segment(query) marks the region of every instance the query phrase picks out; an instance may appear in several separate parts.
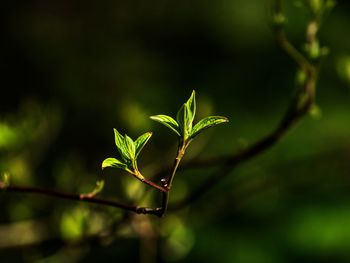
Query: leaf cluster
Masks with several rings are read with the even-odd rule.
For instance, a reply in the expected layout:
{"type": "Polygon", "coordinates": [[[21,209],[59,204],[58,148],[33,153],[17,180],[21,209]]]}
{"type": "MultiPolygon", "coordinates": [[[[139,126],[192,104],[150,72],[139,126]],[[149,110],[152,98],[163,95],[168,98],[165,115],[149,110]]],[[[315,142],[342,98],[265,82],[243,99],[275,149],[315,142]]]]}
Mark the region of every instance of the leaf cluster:
{"type": "MultiPolygon", "coordinates": [[[[180,147],[184,151],[191,141],[201,132],[211,127],[228,121],[227,117],[217,116],[210,116],[203,119],[194,125],[193,124],[196,112],[196,106],[195,91],[193,91],[190,97],[181,107],[177,113],[176,119],[166,115],[155,115],[150,117],[151,119],[164,125],[173,131],[179,137],[180,147]]],[[[119,159],[112,157],[105,159],[102,164],[102,169],[109,167],[121,169],[133,175],[140,180],[146,182],[144,177],[139,171],[137,165],[137,159],[141,151],[152,135],[151,132],[144,133],[134,141],[134,140],[127,135],[122,135],[114,128],[115,145],[116,144],[120,157],[119,159]]]]}
{"type": "Polygon", "coordinates": [[[190,141],[203,131],[213,126],[223,123],[228,122],[228,118],[221,116],[210,116],[203,119],[194,125],[193,124],[196,112],[196,106],[195,91],[193,91],[190,97],[181,107],[177,113],[176,120],[170,116],[164,115],[155,115],[150,117],[151,119],[160,123],[167,127],[177,134],[183,143],[190,141]]]}
{"type": "Polygon", "coordinates": [[[131,139],[128,135],[122,135],[114,128],[115,141],[118,151],[121,157],[121,159],[112,158],[108,158],[103,161],[102,165],[102,169],[107,167],[118,168],[128,172],[136,176],[138,179],[143,180],[143,176],[139,173],[137,165],[137,158],[139,154],[152,135],[152,133],[150,132],[145,133],[138,137],[135,141],[131,139]]]}

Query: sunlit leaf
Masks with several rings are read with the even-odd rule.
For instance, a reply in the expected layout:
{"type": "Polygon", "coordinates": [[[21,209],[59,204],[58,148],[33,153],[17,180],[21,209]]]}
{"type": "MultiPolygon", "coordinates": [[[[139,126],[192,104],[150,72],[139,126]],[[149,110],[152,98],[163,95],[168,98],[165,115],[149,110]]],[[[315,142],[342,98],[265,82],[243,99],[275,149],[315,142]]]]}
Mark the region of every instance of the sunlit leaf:
{"type": "Polygon", "coordinates": [[[186,140],[191,131],[192,127],[192,121],[193,119],[190,107],[189,106],[187,103],[184,103],[180,109],[177,114],[177,121],[179,125],[182,137],[186,140]]]}
{"type": "Polygon", "coordinates": [[[190,138],[194,138],[197,135],[204,130],[216,125],[230,121],[226,117],[218,116],[211,116],[206,118],[205,118],[198,122],[193,128],[191,133],[190,138]]]}
{"type": "Polygon", "coordinates": [[[135,160],[136,151],[136,147],[134,141],[127,135],[124,136],[124,137],[126,148],[128,152],[129,159],[133,161],[134,160],[135,160]]]}
{"type": "Polygon", "coordinates": [[[192,126],[194,118],[194,115],[193,115],[190,107],[188,103],[186,103],[185,106],[186,113],[185,116],[185,125],[187,126],[185,126],[187,130],[187,132],[189,135],[192,129],[192,126]]]}
{"type": "Polygon", "coordinates": [[[115,158],[106,158],[102,163],[102,169],[104,169],[108,167],[115,168],[123,169],[124,170],[129,171],[128,166],[124,163],[115,158]]]}
{"type": "Polygon", "coordinates": [[[178,122],[183,139],[186,140],[191,132],[192,128],[193,121],[195,116],[196,109],[195,92],[196,91],[193,91],[189,99],[184,103],[180,109],[177,114],[177,122],[178,122]]]}
{"type": "Polygon", "coordinates": [[[191,114],[191,116],[187,116],[190,118],[189,121],[192,124],[193,121],[195,116],[196,110],[196,104],[195,95],[195,91],[193,90],[191,95],[187,102],[186,103],[188,106],[188,108],[191,114]]]}
{"type": "Polygon", "coordinates": [[[187,134],[186,124],[187,114],[188,116],[188,111],[186,106],[186,102],[185,104],[183,104],[177,113],[177,114],[176,118],[179,125],[180,131],[182,136],[185,137],[186,137],[185,134],[187,134]]]}
{"type": "Polygon", "coordinates": [[[124,136],[123,136],[115,129],[114,128],[115,139],[115,143],[120,154],[124,161],[130,161],[130,160],[127,147],[126,145],[124,136]]]}
{"type": "Polygon", "coordinates": [[[179,126],[181,136],[185,137],[185,133],[186,133],[185,127],[186,111],[185,106],[186,108],[186,104],[183,104],[177,113],[176,119],[179,126]]]}
{"type": "Polygon", "coordinates": [[[152,132],[148,132],[146,133],[145,133],[137,138],[135,142],[136,149],[136,153],[135,158],[137,158],[139,154],[152,135],[152,132]]]}
{"type": "Polygon", "coordinates": [[[172,130],[179,136],[181,136],[179,130],[179,125],[172,117],[165,115],[153,115],[155,116],[150,116],[150,120],[151,119],[160,123],[164,125],[172,130]]]}

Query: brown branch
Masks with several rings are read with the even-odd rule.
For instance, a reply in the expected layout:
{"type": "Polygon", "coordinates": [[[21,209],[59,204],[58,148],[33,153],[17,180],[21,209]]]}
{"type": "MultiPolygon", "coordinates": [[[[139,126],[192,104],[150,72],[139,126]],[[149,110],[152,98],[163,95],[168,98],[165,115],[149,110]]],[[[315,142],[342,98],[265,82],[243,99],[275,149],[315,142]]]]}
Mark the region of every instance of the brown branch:
{"type": "Polygon", "coordinates": [[[142,182],[143,182],[160,191],[164,193],[166,193],[170,190],[168,188],[160,186],[153,182],[145,178],[143,178],[142,182]]]}
{"type": "Polygon", "coordinates": [[[272,8],[273,28],[276,40],[276,41],[288,56],[296,62],[299,66],[299,67],[308,71],[314,71],[314,66],[310,62],[288,39],[284,31],[284,27],[287,20],[283,12],[282,0],[272,0],[272,8]]]}
{"type": "Polygon", "coordinates": [[[141,207],[129,205],[110,200],[95,197],[91,197],[83,194],[78,194],[63,192],[36,187],[26,186],[18,186],[12,185],[6,186],[0,182],[0,190],[8,192],[14,192],[25,193],[36,194],[54,197],[64,199],[83,202],[91,203],[119,208],[125,210],[133,212],[139,214],[146,214],[159,215],[160,209],[158,208],[141,207]]]}

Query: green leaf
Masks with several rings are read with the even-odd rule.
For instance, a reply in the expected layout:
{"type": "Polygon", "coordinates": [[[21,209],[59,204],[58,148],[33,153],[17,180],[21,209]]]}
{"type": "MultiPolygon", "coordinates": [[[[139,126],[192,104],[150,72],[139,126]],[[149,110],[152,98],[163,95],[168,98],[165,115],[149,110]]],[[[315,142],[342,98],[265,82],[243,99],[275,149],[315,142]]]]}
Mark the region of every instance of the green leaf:
{"type": "Polygon", "coordinates": [[[195,95],[195,91],[193,90],[191,95],[187,102],[186,102],[188,106],[188,108],[191,114],[190,118],[189,122],[190,121],[192,125],[192,123],[194,119],[196,111],[196,104],[195,95]]]}
{"type": "Polygon", "coordinates": [[[171,129],[173,131],[179,136],[181,136],[180,133],[179,129],[179,125],[172,117],[165,115],[153,115],[155,116],[150,116],[150,120],[151,119],[160,123],[171,129]]]}
{"type": "Polygon", "coordinates": [[[198,122],[193,128],[190,135],[190,138],[194,138],[197,135],[204,130],[216,125],[230,121],[226,117],[218,116],[211,116],[206,118],[205,118],[198,122]]]}
{"type": "Polygon", "coordinates": [[[196,111],[195,91],[193,90],[191,95],[189,99],[184,103],[180,109],[177,114],[177,120],[184,140],[186,140],[191,132],[192,128],[192,126],[196,111]]]}
{"type": "Polygon", "coordinates": [[[102,163],[102,170],[108,167],[115,168],[117,168],[130,172],[127,165],[124,163],[115,158],[106,158],[102,163]]]}
{"type": "Polygon", "coordinates": [[[152,135],[152,132],[148,132],[146,133],[145,133],[137,138],[135,142],[136,149],[136,153],[135,158],[137,158],[139,154],[152,135]]]}
{"type": "Polygon", "coordinates": [[[115,139],[115,143],[120,154],[123,160],[127,162],[130,161],[130,160],[127,147],[125,142],[125,138],[115,129],[114,128],[115,139]]]}
{"type": "Polygon", "coordinates": [[[186,140],[192,129],[192,121],[193,119],[189,105],[186,103],[182,105],[182,106],[178,112],[177,115],[177,121],[179,125],[181,133],[182,136],[184,140],[186,140]]]}
{"type": "Polygon", "coordinates": [[[129,136],[125,134],[124,139],[125,139],[125,143],[128,153],[129,159],[132,161],[136,160],[135,159],[136,151],[136,147],[134,142],[129,136]]]}
{"type": "Polygon", "coordinates": [[[181,135],[179,136],[185,137],[186,131],[185,127],[186,127],[185,123],[186,115],[186,104],[187,103],[183,104],[177,113],[176,120],[177,118],[177,123],[178,123],[181,135]]]}

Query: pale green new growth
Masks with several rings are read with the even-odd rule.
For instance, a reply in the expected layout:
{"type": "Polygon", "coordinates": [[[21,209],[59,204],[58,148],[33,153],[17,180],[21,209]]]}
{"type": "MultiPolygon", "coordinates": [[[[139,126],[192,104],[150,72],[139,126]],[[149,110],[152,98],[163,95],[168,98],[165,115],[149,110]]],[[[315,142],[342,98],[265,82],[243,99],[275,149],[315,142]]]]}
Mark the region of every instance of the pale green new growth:
{"type": "MultiPolygon", "coordinates": [[[[139,171],[137,165],[137,159],[141,151],[152,135],[151,132],[144,133],[134,141],[127,135],[122,136],[116,129],[114,129],[115,141],[121,160],[114,158],[108,158],[103,161],[102,165],[102,169],[109,167],[121,169],[130,173],[140,180],[165,193],[169,191],[178,166],[184,154],[186,149],[194,137],[204,130],[220,123],[228,122],[227,117],[215,116],[211,116],[203,119],[193,126],[193,123],[196,112],[196,106],[195,91],[192,91],[190,98],[185,102],[177,113],[176,119],[166,115],[155,115],[150,117],[151,119],[160,123],[167,127],[177,134],[179,138],[179,145],[178,152],[173,170],[171,176],[160,186],[146,179],[139,171]]],[[[164,202],[167,203],[167,196],[164,202]]],[[[167,210],[164,208],[163,213],[167,210]]]]}
{"type": "Polygon", "coordinates": [[[179,137],[187,138],[190,128],[191,130],[190,124],[191,126],[190,117],[191,119],[191,114],[189,111],[189,109],[186,104],[183,104],[179,111],[178,112],[176,117],[178,124],[180,128],[180,132],[181,136],[179,137]]]}
{"type": "Polygon", "coordinates": [[[102,169],[109,167],[121,169],[128,172],[132,174],[143,182],[144,178],[140,173],[137,166],[137,158],[140,152],[148,141],[152,135],[152,133],[148,132],[144,134],[137,138],[135,142],[127,135],[123,136],[114,128],[115,139],[115,143],[120,154],[123,160],[119,160],[115,158],[108,158],[103,161],[102,165],[102,169]]]}
{"type": "Polygon", "coordinates": [[[125,135],[124,138],[125,138],[125,142],[126,148],[128,152],[128,156],[129,160],[133,162],[135,159],[136,152],[136,148],[134,143],[132,139],[129,136],[125,135]]]}
{"type": "Polygon", "coordinates": [[[124,161],[125,161],[129,160],[129,156],[127,146],[126,148],[125,140],[124,136],[123,136],[115,129],[114,128],[115,139],[115,143],[120,154],[124,161]]]}
{"type": "Polygon", "coordinates": [[[196,110],[196,106],[195,91],[193,90],[190,97],[181,107],[177,113],[176,121],[172,118],[168,116],[164,115],[160,115],[150,116],[151,119],[161,123],[166,126],[172,130],[177,134],[179,138],[178,143],[178,149],[176,157],[170,174],[168,178],[163,180],[163,186],[167,188],[164,196],[163,194],[162,206],[160,215],[162,215],[166,212],[168,204],[169,196],[169,192],[172,187],[172,183],[180,163],[185,153],[187,148],[195,136],[204,130],[213,126],[221,123],[228,122],[228,119],[226,117],[216,116],[211,116],[200,120],[196,125],[192,125],[195,118],[196,110]]]}
{"type": "Polygon", "coordinates": [[[171,117],[166,115],[157,115],[153,116],[150,116],[150,120],[151,119],[160,123],[164,125],[172,130],[179,136],[181,136],[180,134],[179,127],[178,123],[171,117]]]}
{"type": "Polygon", "coordinates": [[[227,122],[229,121],[226,117],[218,116],[210,116],[199,121],[193,128],[190,135],[190,138],[194,138],[197,135],[204,130],[209,128],[213,126],[218,124],[227,122]]]}
{"type": "Polygon", "coordinates": [[[192,124],[195,116],[196,106],[195,95],[195,91],[193,91],[190,97],[186,103],[184,103],[180,109],[177,114],[177,121],[180,128],[181,134],[183,139],[186,140],[188,137],[190,133],[192,128],[192,124]]]}
{"type": "Polygon", "coordinates": [[[136,151],[135,158],[137,158],[139,154],[152,135],[152,132],[148,132],[138,137],[135,142],[136,151]]]}
{"type": "Polygon", "coordinates": [[[180,137],[183,142],[186,142],[193,138],[201,132],[206,129],[218,124],[228,122],[228,120],[226,117],[216,116],[212,116],[205,118],[201,120],[193,127],[193,123],[195,116],[196,110],[196,106],[195,91],[192,91],[190,98],[182,105],[180,109],[177,113],[176,122],[172,117],[165,115],[159,115],[151,116],[150,118],[164,125],[172,130],[180,137]]]}
{"type": "Polygon", "coordinates": [[[102,164],[102,169],[109,167],[113,168],[117,168],[122,169],[126,171],[129,171],[128,166],[124,163],[115,158],[108,158],[104,160],[102,164]]]}

